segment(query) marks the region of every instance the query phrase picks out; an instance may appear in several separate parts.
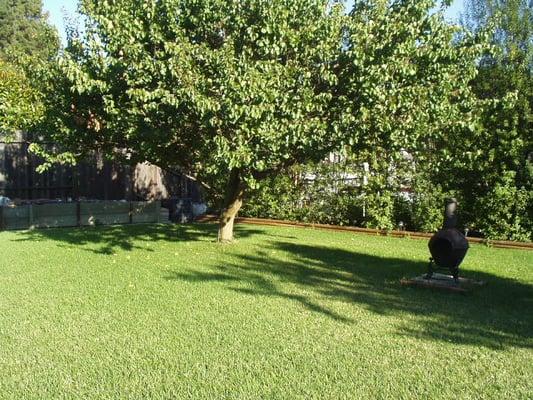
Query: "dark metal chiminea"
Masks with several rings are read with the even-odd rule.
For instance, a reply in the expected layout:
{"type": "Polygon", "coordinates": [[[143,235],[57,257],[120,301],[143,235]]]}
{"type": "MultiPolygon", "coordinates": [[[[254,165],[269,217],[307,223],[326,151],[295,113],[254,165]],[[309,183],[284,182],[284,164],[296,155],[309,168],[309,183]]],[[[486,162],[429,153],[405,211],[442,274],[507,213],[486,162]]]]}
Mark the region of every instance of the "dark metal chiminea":
{"type": "Polygon", "coordinates": [[[430,280],[435,270],[435,266],[442,268],[449,269],[455,281],[458,282],[459,266],[466,254],[469,247],[466,237],[456,228],[457,220],[456,212],[457,208],[457,202],[454,198],[446,199],[446,204],[443,228],[433,235],[428,244],[431,255],[426,278],[430,280]]]}

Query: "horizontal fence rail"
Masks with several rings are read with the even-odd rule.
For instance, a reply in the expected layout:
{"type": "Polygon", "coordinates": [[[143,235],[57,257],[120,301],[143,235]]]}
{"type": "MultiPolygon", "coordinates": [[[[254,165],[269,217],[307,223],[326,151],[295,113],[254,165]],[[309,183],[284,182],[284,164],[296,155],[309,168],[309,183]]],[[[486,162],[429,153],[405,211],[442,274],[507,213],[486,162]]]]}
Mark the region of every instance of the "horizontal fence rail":
{"type": "Polygon", "coordinates": [[[76,202],[31,204],[0,207],[0,230],[19,230],[40,228],[108,225],[138,223],[157,223],[161,221],[161,201],[146,202],[138,201],[98,201],[88,202],[80,201],[76,202]]]}
{"type": "MultiPolygon", "coordinates": [[[[387,236],[405,238],[421,239],[428,240],[433,236],[433,233],[428,233],[408,231],[388,230],[371,229],[367,228],[321,224],[295,222],[293,221],[240,217],[235,218],[235,223],[275,226],[300,227],[346,232],[362,233],[362,234],[387,236]]],[[[481,238],[467,237],[469,243],[485,244],[492,247],[501,248],[508,248],[528,250],[533,250],[533,243],[496,240],[490,240],[481,238]]],[[[197,219],[198,222],[218,222],[218,217],[213,215],[207,215],[197,219]]]]}

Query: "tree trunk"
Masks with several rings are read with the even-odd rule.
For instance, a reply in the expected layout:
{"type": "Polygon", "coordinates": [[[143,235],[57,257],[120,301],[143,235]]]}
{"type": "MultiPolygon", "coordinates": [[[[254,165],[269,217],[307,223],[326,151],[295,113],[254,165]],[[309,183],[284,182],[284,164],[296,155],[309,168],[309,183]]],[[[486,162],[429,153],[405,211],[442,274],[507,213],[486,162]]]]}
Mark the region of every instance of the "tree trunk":
{"type": "Polygon", "coordinates": [[[232,242],[234,238],[233,234],[234,220],[242,204],[242,199],[244,191],[244,186],[242,183],[240,176],[240,171],[237,169],[232,169],[226,190],[223,208],[221,212],[219,222],[218,241],[224,243],[232,242]]]}

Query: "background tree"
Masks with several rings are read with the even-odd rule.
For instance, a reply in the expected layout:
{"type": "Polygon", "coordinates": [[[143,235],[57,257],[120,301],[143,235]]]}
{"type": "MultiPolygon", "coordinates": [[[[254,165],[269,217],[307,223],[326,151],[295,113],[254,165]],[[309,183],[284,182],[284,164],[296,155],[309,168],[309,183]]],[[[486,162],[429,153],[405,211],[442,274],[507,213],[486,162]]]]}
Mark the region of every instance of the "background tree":
{"type": "Polygon", "coordinates": [[[0,57],[5,57],[7,53],[11,52],[20,53],[45,60],[50,58],[56,55],[59,44],[57,32],[54,28],[49,25],[47,21],[47,15],[43,12],[41,0],[0,0],[0,57]]]}
{"type": "Polygon", "coordinates": [[[42,118],[44,110],[40,101],[39,93],[33,88],[23,72],[15,66],[0,59],[0,138],[4,139],[9,139],[15,131],[30,126],[34,123],[42,118]]]}
{"type": "Polygon", "coordinates": [[[474,135],[462,139],[471,145],[469,149],[459,145],[454,151],[456,173],[452,175],[456,185],[462,192],[462,196],[468,204],[471,223],[486,235],[501,238],[531,239],[533,234],[533,45],[533,2],[529,0],[469,0],[466,4],[466,12],[463,18],[463,24],[472,31],[490,30],[494,51],[485,53],[478,66],[479,73],[471,83],[473,90],[479,98],[497,100],[485,106],[483,118],[474,135]]]}
{"type": "Polygon", "coordinates": [[[49,98],[55,101],[49,115],[53,128],[48,130],[52,140],[63,144],[65,153],[77,157],[90,149],[97,149],[110,157],[128,162],[149,161],[166,169],[173,168],[194,177],[224,196],[220,221],[219,240],[233,239],[233,219],[241,206],[246,190],[258,187],[265,178],[294,163],[321,160],[332,151],[341,152],[372,151],[377,164],[398,165],[395,149],[413,148],[423,135],[431,135],[439,129],[462,129],[474,119],[469,102],[469,87],[465,83],[472,74],[475,57],[479,56],[479,48],[468,41],[453,41],[454,30],[447,25],[441,14],[430,13],[435,2],[429,0],[357,1],[353,11],[348,17],[339,3],[320,0],[229,1],[225,0],[98,1],[85,0],[81,9],[86,17],[85,29],[71,37],[53,81],[57,84],[49,98]]]}
{"type": "Polygon", "coordinates": [[[34,0],[0,0],[0,137],[4,140],[9,140],[16,131],[32,129],[35,125],[41,122],[44,114],[44,105],[39,87],[44,83],[38,80],[43,76],[35,71],[49,68],[48,64],[57,53],[59,44],[57,31],[47,23],[46,16],[42,10],[42,2],[34,0]]]}

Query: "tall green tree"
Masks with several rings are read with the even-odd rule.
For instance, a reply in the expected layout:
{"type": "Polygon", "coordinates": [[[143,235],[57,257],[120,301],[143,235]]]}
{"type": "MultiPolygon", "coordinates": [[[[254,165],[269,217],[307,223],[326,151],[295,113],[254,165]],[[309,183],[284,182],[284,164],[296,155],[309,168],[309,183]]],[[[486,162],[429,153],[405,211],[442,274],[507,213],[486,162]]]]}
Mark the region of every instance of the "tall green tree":
{"type": "Polygon", "coordinates": [[[9,139],[16,130],[23,129],[42,119],[44,110],[41,102],[39,94],[32,86],[22,71],[15,66],[0,59],[0,139],[9,139]]]}
{"type": "Polygon", "coordinates": [[[59,44],[57,32],[53,27],[49,25],[42,10],[42,2],[34,0],[0,0],[0,139],[7,140],[11,139],[14,132],[19,131],[29,130],[42,121],[44,110],[40,89],[43,83],[39,79],[35,71],[50,68],[50,62],[57,53],[59,44]]]}
{"type": "Polygon", "coordinates": [[[47,21],[47,15],[43,12],[41,0],[0,0],[0,57],[5,57],[6,53],[11,52],[19,53],[45,60],[54,56],[57,52],[59,44],[57,32],[47,21]]]}
{"type": "Polygon", "coordinates": [[[89,149],[98,149],[110,157],[128,162],[149,161],[164,168],[173,168],[194,177],[217,192],[224,191],[218,239],[225,241],[233,239],[233,222],[248,189],[260,186],[263,179],[292,164],[323,159],[328,153],[374,149],[378,160],[390,160],[385,155],[418,142],[421,136],[445,127],[465,127],[471,120],[467,81],[479,51],[472,43],[453,41],[453,31],[440,14],[431,14],[434,2],[429,0],[357,1],[352,14],[346,15],[341,2],[324,0],[84,0],[81,7],[86,23],[85,29],[72,37],[60,60],[51,95],[49,137],[62,145],[65,153],[77,157],[89,149]]]}
{"type": "Polygon", "coordinates": [[[344,130],[360,132],[356,138],[362,141],[356,145],[356,153],[365,154],[370,167],[368,184],[365,189],[368,204],[367,211],[367,225],[382,228],[392,228],[395,197],[404,186],[415,186],[414,179],[422,170],[435,177],[449,161],[446,157],[438,158],[432,156],[440,149],[447,149],[455,144],[447,138],[465,136],[474,129],[479,120],[481,105],[468,83],[477,76],[476,61],[486,46],[483,37],[468,34],[458,27],[445,22],[442,10],[432,11],[435,3],[431,1],[362,1],[355,1],[347,31],[346,50],[342,55],[342,67],[338,72],[341,108],[354,110],[346,116],[344,130]]]}
{"type": "Polygon", "coordinates": [[[474,32],[485,30],[490,33],[493,50],[484,54],[478,66],[478,76],[470,83],[479,99],[493,99],[484,108],[483,117],[475,135],[464,138],[463,143],[471,143],[468,149],[461,145],[454,149],[457,171],[455,181],[470,205],[471,222],[488,236],[499,238],[532,239],[533,222],[533,2],[529,0],[468,0],[463,18],[463,25],[474,32]]]}

